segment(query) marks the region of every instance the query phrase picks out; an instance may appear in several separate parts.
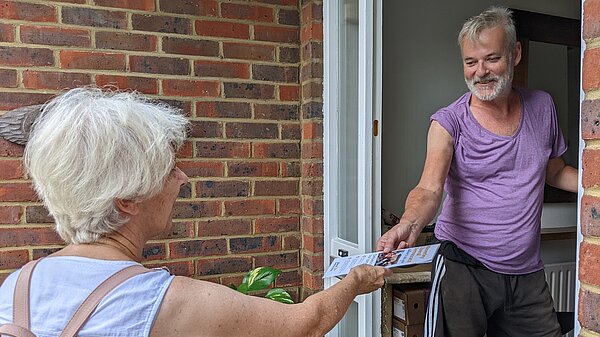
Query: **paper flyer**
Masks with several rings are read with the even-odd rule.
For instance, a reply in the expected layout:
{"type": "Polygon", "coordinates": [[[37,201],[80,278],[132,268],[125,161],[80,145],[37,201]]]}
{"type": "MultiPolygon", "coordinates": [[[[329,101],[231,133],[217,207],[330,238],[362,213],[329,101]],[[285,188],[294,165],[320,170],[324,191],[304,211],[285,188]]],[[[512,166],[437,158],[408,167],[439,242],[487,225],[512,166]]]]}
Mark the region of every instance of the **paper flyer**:
{"type": "Polygon", "coordinates": [[[423,264],[432,262],[438,249],[441,244],[435,244],[431,245],[419,246],[388,252],[390,253],[377,252],[352,256],[340,257],[334,259],[322,278],[346,275],[354,267],[362,264],[366,264],[390,268],[414,265],[417,264],[423,264]]]}

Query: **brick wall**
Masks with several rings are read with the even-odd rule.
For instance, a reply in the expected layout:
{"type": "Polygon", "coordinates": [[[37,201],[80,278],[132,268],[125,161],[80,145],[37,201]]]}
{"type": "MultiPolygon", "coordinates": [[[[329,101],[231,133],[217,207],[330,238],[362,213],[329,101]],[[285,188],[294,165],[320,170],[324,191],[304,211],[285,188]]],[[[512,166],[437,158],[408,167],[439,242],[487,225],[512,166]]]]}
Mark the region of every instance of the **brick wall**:
{"type": "MultiPolygon", "coordinates": [[[[183,109],[192,121],[191,138],[179,155],[181,168],[190,178],[190,183],[183,188],[175,207],[173,230],[167,236],[150,242],[144,252],[146,265],[168,265],[175,274],[188,275],[226,284],[240,282],[242,274],[256,266],[270,265],[285,270],[277,283],[300,294],[303,274],[310,289],[319,289],[322,269],[322,162],[321,45],[322,35],[320,5],[312,2],[302,5],[302,26],[299,0],[267,0],[245,1],[213,0],[147,0],[127,1],[105,0],[64,0],[60,1],[0,0],[0,113],[19,107],[44,102],[63,89],[87,84],[112,85],[124,89],[134,89],[183,109]]],[[[0,139],[0,282],[13,270],[29,260],[51,253],[63,245],[52,229],[52,220],[37,199],[21,167],[22,147],[0,139]]]]}
{"type": "Polygon", "coordinates": [[[582,181],[584,192],[581,202],[581,229],[584,239],[580,246],[579,261],[579,279],[580,283],[578,319],[582,327],[581,336],[591,336],[591,332],[600,333],[600,189],[600,127],[600,0],[585,0],[583,10],[583,37],[587,45],[584,54],[582,84],[585,94],[581,109],[581,123],[582,137],[585,142],[582,163],[583,168],[582,181]]]}

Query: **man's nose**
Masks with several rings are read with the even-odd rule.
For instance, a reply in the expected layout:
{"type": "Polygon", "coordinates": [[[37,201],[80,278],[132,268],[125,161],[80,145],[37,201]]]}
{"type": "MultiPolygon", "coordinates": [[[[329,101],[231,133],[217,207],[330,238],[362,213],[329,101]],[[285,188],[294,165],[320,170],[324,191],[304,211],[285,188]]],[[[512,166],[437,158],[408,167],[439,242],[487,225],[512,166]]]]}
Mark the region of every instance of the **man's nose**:
{"type": "Polygon", "coordinates": [[[476,76],[481,77],[479,78],[483,77],[488,74],[488,70],[486,67],[484,62],[478,62],[477,68],[476,71],[476,76]]]}

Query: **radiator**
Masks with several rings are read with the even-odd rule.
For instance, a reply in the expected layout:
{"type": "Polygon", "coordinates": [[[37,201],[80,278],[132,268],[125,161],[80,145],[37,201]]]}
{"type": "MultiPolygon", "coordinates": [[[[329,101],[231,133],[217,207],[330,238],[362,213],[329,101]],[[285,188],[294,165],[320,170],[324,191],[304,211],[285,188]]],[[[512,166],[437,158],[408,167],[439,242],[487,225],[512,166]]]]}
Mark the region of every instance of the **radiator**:
{"type": "MultiPolygon", "coordinates": [[[[554,307],[556,311],[574,312],[575,300],[575,262],[568,262],[566,263],[558,263],[545,265],[545,272],[546,278],[554,303],[554,307]]],[[[564,336],[573,337],[573,331],[564,336]]]]}

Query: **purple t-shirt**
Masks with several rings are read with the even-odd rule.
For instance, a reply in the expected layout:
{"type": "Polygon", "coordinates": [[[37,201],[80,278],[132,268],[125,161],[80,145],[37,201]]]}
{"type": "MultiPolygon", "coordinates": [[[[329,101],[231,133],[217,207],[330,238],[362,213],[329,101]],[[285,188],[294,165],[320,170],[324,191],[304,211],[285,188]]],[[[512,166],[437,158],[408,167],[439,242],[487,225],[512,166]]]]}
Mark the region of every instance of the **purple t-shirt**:
{"type": "Polygon", "coordinates": [[[451,241],[495,272],[506,274],[523,274],[533,272],[544,268],[540,256],[540,225],[547,161],[562,155],[567,149],[557,122],[555,107],[550,95],[542,91],[526,89],[516,89],[520,95],[523,110],[520,125],[513,136],[499,136],[482,127],[473,116],[469,106],[471,92],[467,93],[448,106],[437,111],[431,118],[447,130],[454,140],[454,154],[444,188],[447,194],[441,213],[437,220],[435,232],[437,238],[451,241]]]}

